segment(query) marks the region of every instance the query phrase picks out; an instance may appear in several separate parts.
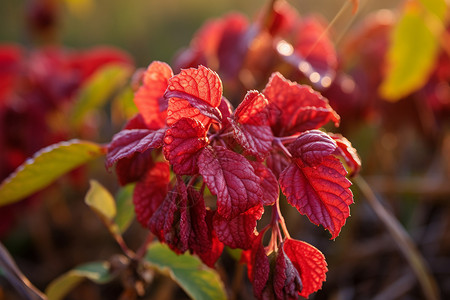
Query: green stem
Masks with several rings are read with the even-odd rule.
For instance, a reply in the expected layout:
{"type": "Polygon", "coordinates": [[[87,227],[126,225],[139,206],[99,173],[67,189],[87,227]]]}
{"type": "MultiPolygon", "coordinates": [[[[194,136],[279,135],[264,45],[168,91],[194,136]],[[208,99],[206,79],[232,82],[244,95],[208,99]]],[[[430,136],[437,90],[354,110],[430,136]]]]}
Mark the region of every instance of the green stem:
{"type": "Polygon", "coordinates": [[[391,215],[383,206],[378,199],[373,191],[364,179],[359,175],[353,179],[363,194],[366,198],[368,203],[389,232],[404,256],[413,270],[422,288],[424,295],[427,300],[436,300],[440,299],[437,283],[432,275],[426,262],[423,257],[406,231],[396,218],[391,215]]]}

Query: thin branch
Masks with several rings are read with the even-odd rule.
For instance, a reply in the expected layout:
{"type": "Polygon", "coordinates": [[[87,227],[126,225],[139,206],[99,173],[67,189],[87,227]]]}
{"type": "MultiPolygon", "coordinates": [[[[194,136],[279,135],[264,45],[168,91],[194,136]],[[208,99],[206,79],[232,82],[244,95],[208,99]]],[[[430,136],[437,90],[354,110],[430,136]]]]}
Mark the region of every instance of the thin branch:
{"type": "Polygon", "coordinates": [[[368,203],[389,232],[404,256],[413,270],[422,288],[425,298],[429,300],[436,300],[440,299],[437,283],[432,275],[426,262],[416,247],[414,243],[406,231],[396,218],[391,215],[383,206],[378,199],[373,191],[364,179],[359,175],[353,179],[363,194],[366,198],[368,203]]]}

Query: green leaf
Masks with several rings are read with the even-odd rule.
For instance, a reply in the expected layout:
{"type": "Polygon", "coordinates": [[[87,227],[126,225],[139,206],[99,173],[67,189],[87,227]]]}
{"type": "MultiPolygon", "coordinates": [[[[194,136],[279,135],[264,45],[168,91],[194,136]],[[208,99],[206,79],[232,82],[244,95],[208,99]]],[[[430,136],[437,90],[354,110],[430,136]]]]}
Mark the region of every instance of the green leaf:
{"type": "Polygon", "coordinates": [[[109,273],[109,266],[110,266],[108,262],[94,262],[82,265],[62,275],[51,282],[47,287],[45,293],[49,300],[57,300],[62,299],[72,290],[84,279],[88,279],[96,283],[105,283],[110,281],[113,277],[109,273]]]}
{"type": "Polygon", "coordinates": [[[89,205],[93,210],[103,218],[107,220],[112,221],[116,215],[116,205],[113,197],[106,188],[103,187],[100,183],[95,180],[90,180],[90,188],[87,193],[85,199],[85,203],[89,205]]]}
{"type": "Polygon", "coordinates": [[[134,184],[129,184],[119,190],[119,191],[116,195],[117,214],[115,218],[115,222],[118,226],[121,233],[125,232],[128,228],[135,217],[134,207],[133,202],[133,198],[134,184]]]}
{"type": "Polygon", "coordinates": [[[42,149],[35,153],[33,157],[29,159],[20,166],[7,178],[0,184],[0,206],[16,202],[44,188],[64,174],[100,156],[104,155],[105,149],[101,145],[90,142],[78,140],[72,140],[55,144],[42,149]]]}
{"type": "Polygon", "coordinates": [[[382,83],[379,91],[382,97],[391,101],[396,101],[421,88],[426,83],[431,72],[436,62],[439,46],[439,34],[431,31],[426,22],[426,13],[421,10],[419,6],[413,3],[406,6],[403,16],[395,26],[390,47],[387,54],[388,69],[387,74],[382,83]]]}
{"type": "Polygon", "coordinates": [[[91,111],[102,107],[113,95],[118,89],[122,88],[130,76],[132,71],[130,67],[124,64],[108,64],[97,71],[81,89],[76,100],[71,117],[72,125],[77,126],[81,124],[86,114],[91,111]]]}
{"type": "Polygon", "coordinates": [[[219,277],[218,273],[214,270],[204,265],[198,258],[187,253],[181,255],[177,255],[166,246],[160,243],[154,243],[150,245],[145,258],[146,261],[157,268],[162,272],[168,273],[171,278],[179,284],[192,299],[200,300],[213,299],[226,299],[226,296],[223,284],[219,277]]]}

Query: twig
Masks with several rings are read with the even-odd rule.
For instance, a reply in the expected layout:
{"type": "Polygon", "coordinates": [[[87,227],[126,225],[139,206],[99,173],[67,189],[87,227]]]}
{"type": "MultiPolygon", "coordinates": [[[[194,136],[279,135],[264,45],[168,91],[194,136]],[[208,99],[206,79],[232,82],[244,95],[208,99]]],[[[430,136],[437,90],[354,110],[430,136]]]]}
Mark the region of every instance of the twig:
{"type": "Polygon", "coordinates": [[[33,285],[23,274],[19,269],[15,263],[13,259],[7,250],[0,241],[0,266],[6,274],[6,277],[10,282],[16,289],[17,291],[21,293],[24,298],[28,300],[43,300],[48,298],[33,285]]]}
{"type": "Polygon", "coordinates": [[[435,280],[431,273],[427,264],[422,256],[415,246],[412,240],[406,231],[394,216],[392,216],[382,205],[371,188],[361,176],[356,176],[353,180],[366,198],[369,204],[375,213],[382,222],[391,235],[404,256],[413,270],[422,288],[425,298],[429,300],[436,300],[440,299],[437,285],[435,280]]]}

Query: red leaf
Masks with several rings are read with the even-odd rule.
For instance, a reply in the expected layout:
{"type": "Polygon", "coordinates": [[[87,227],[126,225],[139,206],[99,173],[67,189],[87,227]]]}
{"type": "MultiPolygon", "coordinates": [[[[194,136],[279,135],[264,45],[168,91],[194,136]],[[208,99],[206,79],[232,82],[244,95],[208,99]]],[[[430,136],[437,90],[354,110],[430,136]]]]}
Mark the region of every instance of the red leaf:
{"type": "Polygon", "coordinates": [[[296,134],[306,130],[317,129],[329,122],[330,120],[334,122],[337,127],[340,118],[327,102],[329,101],[316,92],[311,87],[297,84],[285,79],[280,73],[273,73],[263,92],[269,102],[269,118],[272,129],[275,136],[283,136],[296,134]]]}
{"type": "Polygon", "coordinates": [[[233,127],[234,136],[239,144],[243,147],[246,153],[254,156],[262,160],[267,156],[271,148],[273,137],[268,120],[268,112],[266,107],[268,103],[263,94],[256,91],[249,91],[240,105],[239,105],[234,114],[234,122],[231,123],[233,127]]]}
{"type": "Polygon", "coordinates": [[[214,215],[213,224],[216,233],[220,241],[232,248],[248,249],[252,246],[255,236],[257,219],[258,221],[260,219],[264,210],[262,206],[255,206],[247,211],[231,219],[227,219],[217,213],[214,215]]]}
{"type": "Polygon", "coordinates": [[[161,147],[163,144],[163,140],[165,129],[161,129],[155,131],[143,129],[133,129],[131,130],[123,130],[116,134],[111,142],[108,146],[108,150],[106,158],[106,166],[109,170],[118,160],[125,158],[130,158],[136,152],[142,153],[149,149],[153,149],[161,147]]]}
{"type": "Polygon", "coordinates": [[[260,185],[260,179],[256,176],[253,168],[246,158],[239,154],[220,146],[208,147],[204,148],[198,159],[199,171],[208,187],[213,194],[217,196],[217,212],[226,219],[229,220],[249,210],[250,208],[261,205],[262,192],[260,185]]]}
{"type": "Polygon", "coordinates": [[[124,129],[149,129],[147,126],[143,117],[140,113],[138,113],[129,120],[124,127],[124,129]]]}
{"type": "Polygon", "coordinates": [[[163,201],[167,194],[170,177],[170,169],[168,163],[158,162],[146,173],[142,180],[137,183],[134,190],[133,199],[137,219],[143,227],[147,227],[149,220],[154,213],[163,201]]]}
{"type": "Polygon", "coordinates": [[[282,244],[279,249],[275,262],[275,266],[273,276],[273,286],[275,294],[278,299],[298,299],[298,294],[302,291],[303,285],[299,273],[285,252],[282,244]]]}
{"type": "Polygon", "coordinates": [[[213,227],[213,217],[215,212],[208,210],[206,212],[206,223],[208,227],[208,238],[211,242],[211,247],[210,251],[196,253],[207,266],[214,268],[214,265],[221,255],[223,251],[224,245],[218,238],[215,231],[213,227]]]}
{"type": "Polygon", "coordinates": [[[136,152],[131,157],[127,158],[123,158],[117,161],[115,169],[120,184],[125,185],[129,183],[138,181],[147,171],[147,170],[151,168],[153,164],[153,160],[152,153],[153,149],[149,149],[142,153],[136,152]]]}
{"type": "Polygon", "coordinates": [[[357,174],[361,167],[361,161],[358,155],[356,150],[346,138],[339,134],[332,134],[331,136],[336,142],[338,147],[335,154],[344,159],[347,165],[350,170],[349,175],[351,177],[357,174]]]}
{"type": "Polygon", "coordinates": [[[167,243],[172,250],[177,253],[184,253],[188,248],[190,229],[191,224],[187,211],[187,190],[183,180],[178,180],[175,189],[168,193],[165,199],[150,219],[148,226],[152,233],[156,235],[161,242],[167,243]]]}
{"type": "Polygon", "coordinates": [[[250,257],[246,257],[247,262],[248,276],[253,286],[253,290],[254,294],[257,298],[261,298],[264,290],[267,284],[271,272],[269,258],[268,258],[264,247],[262,243],[262,239],[264,235],[263,232],[258,235],[254,241],[251,251],[249,251],[250,255],[244,251],[243,255],[248,254],[246,255],[250,257]]]}
{"type": "Polygon", "coordinates": [[[1,45],[0,48],[0,107],[14,89],[17,81],[20,75],[20,63],[22,56],[22,50],[20,47],[13,45],[1,45]]]}
{"type": "Polygon", "coordinates": [[[191,187],[188,187],[188,209],[191,226],[191,230],[189,236],[189,249],[193,251],[194,253],[199,254],[211,252],[212,248],[212,237],[209,233],[208,226],[206,222],[206,214],[207,214],[204,200],[202,194],[197,191],[191,187]]]}
{"type": "Polygon", "coordinates": [[[279,194],[279,187],[277,179],[270,169],[261,163],[254,161],[250,162],[254,169],[256,175],[260,178],[260,182],[263,193],[262,201],[264,206],[269,205],[273,205],[278,198],[279,194]]]}
{"type": "Polygon", "coordinates": [[[290,162],[286,156],[276,152],[275,153],[271,153],[271,155],[267,157],[266,162],[267,167],[273,172],[277,179],[278,178],[282,172],[290,163],[290,162]]]}
{"type": "Polygon", "coordinates": [[[333,239],[337,237],[349,214],[349,205],[353,203],[353,195],[349,188],[351,183],[345,176],[347,173],[339,160],[333,156],[329,156],[324,158],[321,164],[314,167],[306,166],[302,162],[292,163],[284,170],[280,176],[279,180],[282,191],[286,196],[289,203],[297,208],[300,213],[307,215],[311,222],[317,225],[320,224],[330,231],[333,239]]]}
{"type": "Polygon", "coordinates": [[[169,85],[164,97],[169,98],[167,124],[169,126],[173,124],[182,117],[198,119],[206,128],[212,119],[220,123],[222,117],[218,108],[222,98],[222,83],[218,75],[213,71],[200,65],[198,69],[192,68],[183,70],[169,80],[169,85]]]}
{"type": "Polygon", "coordinates": [[[153,61],[149,66],[145,72],[142,85],[135,94],[134,101],[140,113],[143,117],[149,129],[158,129],[165,126],[166,118],[167,114],[166,110],[167,106],[167,100],[163,97],[168,85],[168,81],[173,75],[172,69],[165,63],[157,61],[153,61]]]}
{"type": "Polygon", "coordinates": [[[181,118],[170,127],[166,132],[164,140],[164,156],[173,166],[174,172],[180,175],[192,175],[198,173],[197,161],[200,150],[204,148],[208,143],[206,136],[206,130],[200,122],[194,119],[181,118]]]}
{"type": "Polygon", "coordinates": [[[230,102],[224,97],[222,97],[222,100],[218,108],[222,116],[222,120],[221,124],[223,128],[225,128],[229,126],[229,119],[227,118],[231,117],[232,113],[232,106],[230,102]]]}
{"type": "Polygon", "coordinates": [[[292,239],[287,239],[284,243],[283,249],[300,275],[301,281],[303,285],[303,288],[300,294],[303,297],[308,298],[311,293],[315,292],[321,288],[322,284],[326,279],[327,265],[325,258],[321,252],[310,244],[300,241],[292,239]]]}
{"type": "Polygon", "coordinates": [[[293,157],[301,159],[301,161],[307,165],[312,167],[317,165],[321,163],[325,157],[329,156],[335,151],[337,147],[336,143],[330,136],[323,132],[318,130],[310,130],[312,131],[307,131],[301,134],[293,143],[289,145],[289,150],[293,157]]]}

